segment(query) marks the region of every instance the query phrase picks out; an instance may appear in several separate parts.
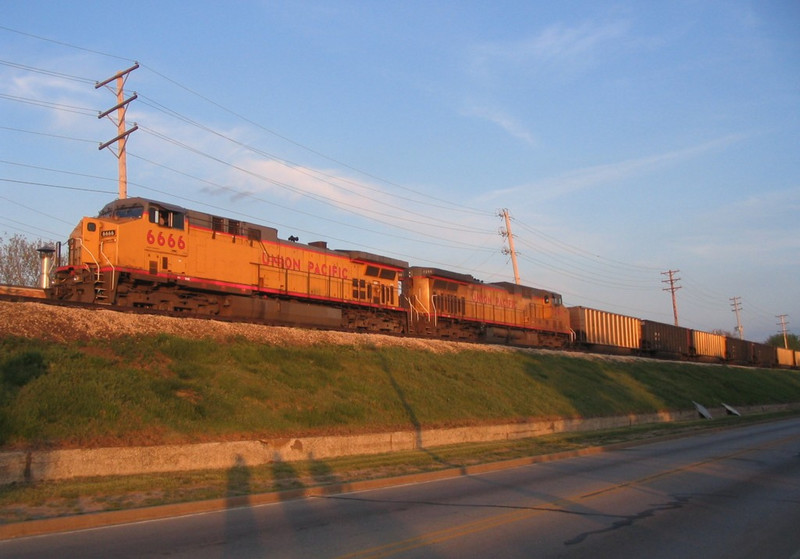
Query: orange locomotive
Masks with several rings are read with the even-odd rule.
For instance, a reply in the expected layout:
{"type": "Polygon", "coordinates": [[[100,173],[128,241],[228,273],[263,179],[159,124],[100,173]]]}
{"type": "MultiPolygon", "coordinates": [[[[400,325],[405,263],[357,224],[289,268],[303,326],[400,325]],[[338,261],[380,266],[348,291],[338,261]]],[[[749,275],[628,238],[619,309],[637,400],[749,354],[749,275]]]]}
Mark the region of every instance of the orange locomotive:
{"type": "Polygon", "coordinates": [[[529,346],[563,347],[571,341],[569,314],[559,294],[506,282],[484,284],[470,275],[429,268],[414,267],[407,269],[403,287],[404,299],[409,312],[410,330],[415,333],[445,338],[529,346]]]}
{"type": "Polygon", "coordinates": [[[258,321],[268,323],[388,333],[402,333],[474,341],[485,341],[533,346],[564,346],[570,341],[569,316],[558,294],[508,283],[483,284],[470,276],[436,269],[412,268],[404,261],[359,251],[329,250],[323,241],[307,244],[278,239],[278,230],[141,198],[127,198],[108,203],[97,218],[83,218],[70,236],[68,264],[56,268],[54,281],[47,291],[48,298],[258,321]]]}
{"type": "Polygon", "coordinates": [[[248,319],[283,324],[382,332],[402,332],[406,313],[400,304],[400,277],[408,264],[402,261],[358,251],[333,251],[321,242],[306,245],[278,239],[276,229],[194,211],[142,198],[126,198],[107,204],[96,218],[83,218],[70,236],[68,264],[57,268],[52,286],[47,290],[50,298],[214,316],[248,319]]]}

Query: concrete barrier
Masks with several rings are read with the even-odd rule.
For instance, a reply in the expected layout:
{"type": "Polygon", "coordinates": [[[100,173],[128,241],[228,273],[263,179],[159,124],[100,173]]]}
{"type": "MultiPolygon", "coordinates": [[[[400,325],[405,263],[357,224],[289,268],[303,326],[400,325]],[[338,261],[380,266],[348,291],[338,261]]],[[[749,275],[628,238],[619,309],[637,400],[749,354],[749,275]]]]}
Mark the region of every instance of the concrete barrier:
{"type": "MultiPolygon", "coordinates": [[[[249,466],[306,460],[322,460],[345,456],[378,454],[432,448],[446,445],[530,438],[555,433],[609,429],[651,423],[697,419],[697,410],[683,411],[599,418],[538,420],[498,425],[342,436],[282,438],[278,439],[155,446],[60,450],[41,450],[0,452],[0,484],[102,476],[116,476],[196,470],[227,469],[242,461],[249,466]]],[[[740,407],[742,413],[760,413],[790,409],[790,405],[740,407]]],[[[714,418],[726,415],[725,408],[709,408],[714,418]]]]}

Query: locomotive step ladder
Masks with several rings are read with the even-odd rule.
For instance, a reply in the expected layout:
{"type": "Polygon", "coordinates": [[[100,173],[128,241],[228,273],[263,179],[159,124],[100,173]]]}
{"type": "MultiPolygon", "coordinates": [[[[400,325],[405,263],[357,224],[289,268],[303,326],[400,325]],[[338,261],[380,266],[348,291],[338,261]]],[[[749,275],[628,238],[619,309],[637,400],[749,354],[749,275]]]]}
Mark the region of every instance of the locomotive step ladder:
{"type": "Polygon", "coordinates": [[[103,272],[98,269],[96,273],[95,273],[94,290],[95,295],[94,300],[95,303],[104,304],[111,304],[108,300],[108,296],[106,293],[105,284],[105,280],[103,272]]]}

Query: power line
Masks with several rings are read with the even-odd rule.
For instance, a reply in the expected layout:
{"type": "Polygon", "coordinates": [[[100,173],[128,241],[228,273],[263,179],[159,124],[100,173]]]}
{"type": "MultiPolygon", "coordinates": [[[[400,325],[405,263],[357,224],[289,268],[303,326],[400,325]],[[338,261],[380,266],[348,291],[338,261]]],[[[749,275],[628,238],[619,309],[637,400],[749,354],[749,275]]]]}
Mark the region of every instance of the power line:
{"type": "Polygon", "coordinates": [[[439,198],[415,190],[382,178],[320,152],[264,126],[241,114],[226,107],[149,67],[142,63],[143,67],[180,88],[222,110],[278,138],[315,155],[365,176],[377,180],[386,184],[441,203],[480,215],[485,215],[485,212],[444,199],[439,198]]]}
{"type": "Polygon", "coordinates": [[[0,181],[5,182],[35,186],[39,186],[58,189],[67,190],[89,192],[109,194],[113,194],[116,192],[111,191],[79,187],[75,187],[30,181],[19,180],[0,177],[0,181]]]}
{"type": "MultiPolygon", "coordinates": [[[[79,46],[69,43],[52,39],[18,30],[5,26],[0,25],[0,29],[46,42],[47,42],[74,49],[120,60],[131,60],[126,58],[100,51],[79,46]]],[[[90,80],[91,83],[94,83],[94,80],[90,80]]]]}
{"type": "MultiPolygon", "coordinates": [[[[198,128],[256,154],[276,162],[295,172],[303,174],[331,185],[342,190],[363,196],[342,186],[342,183],[379,194],[381,199],[369,198],[371,200],[408,213],[412,213],[408,209],[388,204],[385,200],[387,196],[415,204],[423,205],[427,208],[439,208],[485,216],[487,212],[480,211],[455,205],[451,202],[444,204],[434,204],[430,200],[436,200],[429,195],[419,193],[427,199],[422,200],[400,195],[340,176],[335,176],[319,170],[312,170],[301,164],[281,157],[233,138],[196,121],[146,96],[141,94],[142,103],[187,124],[198,128]]],[[[380,179],[383,183],[389,181],[380,179]]]]}
{"type": "Polygon", "coordinates": [[[27,98],[5,94],[0,94],[0,98],[13,101],[38,106],[52,108],[63,111],[86,115],[92,115],[97,113],[89,108],[57,103],[36,99],[27,98]]]}
{"type": "Polygon", "coordinates": [[[25,65],[4,60],[0,60],[0,65],[4,65],[10,67],[27,71],[55,77],[62,79],[84,83],[94,83],[94,80],[87,78],[72,75],[45,69],[25,65]]]}
{"type": "Polygon", "coordinates": [[[0,126],[0,129],[17,132],[28,134],[55,138],[59,139],[63,139],[72,141],[88,143],[97,144],[96,140],[85,139],[68,136],[42,132],[23,129],[14,127],[0,126]]]}
{"type": "Polygon", "coordinates": [[[4,200],[7,202],[23,208],[30,211],[44,216],[48,218],[53,220],[60,221],[68,225],[72,225],[72,223],[65,220],[59,217],[51,215],[34,208],[25,205],[10,199],[4,196],[0,196],[0,199],[4,200]]]}
{"type": "MultiPolygon", "coordinates": [[[[333,201],[328,197],[311,193],[287,183],[270,178],[189,145],[184,142],[177,140],[148,127],[142,125],[138,127],[144,132],[169,143],[215,162],[226,166],[261,181],[269,183],[299,195],[324,203],[330,204],[342,210],[357,216],[402,229],[411,230],[397,224],[398,216],[377,210],[371,210],[340,200],[333,201]],[[388,222],[378,218],[369,216],[369,214],[390,220],[388,222]]],[[[493,234],[493,232],[484,231],[473,228],[460,227],[455,224],[444,226],[441,221],[432,222],[406,218],[402,218],[402,222],[414,223],[425,226],[451,230],[456,232],[469,233],[493,234]]],[[[236,192],[240,194],[248,195],[246,193],[236,192]]]]}
{"type": "MultiPolygon", "coordinates": [[[[9,221],[17,226],[11,225],[12,229],[26,234],[36,236],[38,234],[26,229],[19,227],[20,226],[28,227],[30,224],[22,222],[6,217],[0,218],[0,223],[4,223],[9,226],[9,221]]],[[[41,232],[46,233],[55,237],[59,237],[59,234],[41,229],[37,229],[41,232]]],[[[50,238],[47,240],[55,240],[55,238],[50,238]]]]}
{"type": "Polygon", "coordinates": [[[565,242],[542,231],[529,226],[524,223],[519,223],[520,227],[532,233],[537,236],[545,239],[573,254],[580,256],[595,263],[601,263],[608,266],[621,267],[652,273],[660,270],[660,268],[637,265],[610,259],[594,253],[592,253],[574,245],[565,242]]]}

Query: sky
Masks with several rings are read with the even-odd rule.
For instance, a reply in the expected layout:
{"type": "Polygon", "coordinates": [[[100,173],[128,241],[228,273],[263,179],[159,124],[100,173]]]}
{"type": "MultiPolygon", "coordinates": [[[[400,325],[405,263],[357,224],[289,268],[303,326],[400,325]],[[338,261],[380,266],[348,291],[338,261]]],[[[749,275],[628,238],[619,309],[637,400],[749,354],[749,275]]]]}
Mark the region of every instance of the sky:
{"type": "Polygon", "coordinates": [[[117,103],[114,89],[94,85],[138,63],[125,82],[125,96],[137,95],[125,115],[128,128],[138,125],[127,143],[128,194],[277,228],[280,237],[327,241],[330,248],[361,250],[474,276],[486,282],[515,281],[501,210],[508,209],[521,283],[561,293],[567,306],[583,306],[672,324],[673,308],[665,272],[674,271],[679,325],[702,330],[736,332],[735,297],[746,339],[761,341],[780,331],[778,315],[786,315],[789,332],[800,332],[800,7],[798,0],[550,1],[201,1],[131,1],[120,5],[91,1],[4,0],[0,28],[0,235],[63,243],[82,216],[92,216],[118,195],[116,153],[97,146],[117,136],[117,123],[97,115],[117,103]]]}

